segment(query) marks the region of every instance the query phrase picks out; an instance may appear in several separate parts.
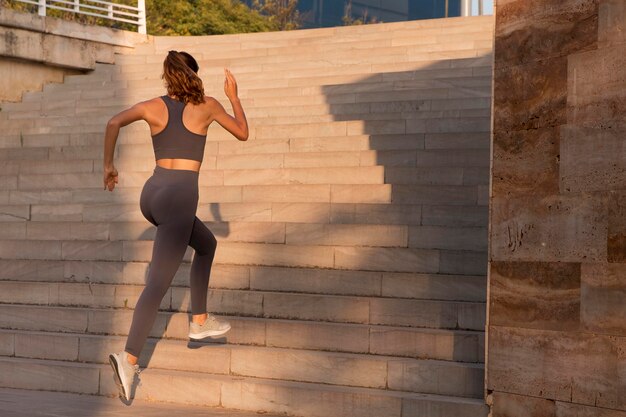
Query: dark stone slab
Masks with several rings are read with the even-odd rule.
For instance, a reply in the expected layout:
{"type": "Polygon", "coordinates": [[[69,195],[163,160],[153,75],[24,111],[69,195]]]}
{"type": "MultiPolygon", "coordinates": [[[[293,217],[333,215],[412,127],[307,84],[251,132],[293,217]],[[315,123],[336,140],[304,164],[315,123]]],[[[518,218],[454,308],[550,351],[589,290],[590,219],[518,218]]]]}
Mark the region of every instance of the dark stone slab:
{"type": "Polygon", "coordinates": [[[552,263],[536,262],[491,262],[490,267],[490,325],[497,325],[515,327],[562,330],[578,330],[580,323],[580,264],[556,262],[552,263]]]}
{"type": "Polygon", "coordinates": [[[552,195],[558,193],[559,187],[559,128],[555,127],[516,131],[510,131],[503,129],[494,133],[492,175],[492,196],[497,197],[526,194],[541,195],[552,195]]]}
{"type": "Polygon", "coordinates": [[[489,350],[487,388],[492,390],[612,409],[626,410],[626,353],[626,338],[588,333],[579,333],[490,326],[488,338],[489,350]]]}
{"type": "Polygon", "coordinates": [[[565,56],[580,51],[597,48],[598,18],[598,0],[518,0],[498,3],[496,9],[495,45],[494,53],[496,70],[510,66],[561,56],[565,56]]]}

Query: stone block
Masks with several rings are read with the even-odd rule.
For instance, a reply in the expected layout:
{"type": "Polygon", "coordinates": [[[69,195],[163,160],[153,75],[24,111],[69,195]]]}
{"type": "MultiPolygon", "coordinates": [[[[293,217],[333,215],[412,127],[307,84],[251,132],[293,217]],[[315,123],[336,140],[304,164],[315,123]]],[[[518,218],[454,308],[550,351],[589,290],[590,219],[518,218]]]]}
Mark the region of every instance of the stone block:
{"type": "Polygon", "coordinates": [[[435,250],[421,249],[395,248],[340,247],[335,247],[334,268],[347,269],[393,272],[411,272],[430,273],[439,272],[439,251],[435,250]]]}
{"type": "Polygon", "coordinates": [[[276,222],[296,222],[319,223],[325,223],[329,221],[331,206],[329,203],[271,203],[271,221],[276,222]]]}
{"type": "Polygon", "coordinates": [[[288,223],[286,231],[286,243],[297,245],[307,244],[324,245],[357,246],[407,247],[408,232],[406,226],[382,225],[353,225],[331,224],[320,224],[288,223]]]}
{"type": "Polygon", "coordinates": [[[386,297],[392,297],[426,299],[465,301],[485,301],[486,293],[486,276],[428,274],[390,273],[383,273],[382,284],[382,295],[386,297]]]}
{"type": "Polygon", "coordinates": [[[256,203],[265,202],[269,203],[306,202],[315,203],[330,202],[331,194],[331,185],[257,185],[255,186],[243,186],[243,190],[242,201],[248,203],[256,203]]]}
{"type": "Polygon", "coordinates": [[[581,268],[579,263],[547,262],[491,262],[490,267],[490,324],[495,325],[522,328],[532,328],[549,330],[576,331],[580,329],[581,309],[581,268]]]}
{"type": "Polygon", "coordinates": [[[267,321],[266,335],[267,339],[267,346],[284,347],[299,349],[339,351],[361,353],[368,353],[369,339],[369,326],[338,323],[329,323],[306,321],[282,320],[273,319],[267,321]]]}
{"type": "Polygon", "coordinates": [[[466,251],[440,250],[439,273],[446,274],[473,275],[487,275],[487,265],[488,263],[487,252],[466,251]]]}
{"type": "Polygon", "coordinates": [[[293,294],[284,293],[265,293],[263,299],[263,309],[265,317],[288,319],[289,318],[296,318],[302,320],[308,320],[359,323],[367,323],[369,319],[370,304],[368,298],[358,297],[348,297],[325,295],[293,294]]]}
{"type": "Polygon", "coordinates": [[[398,204],[361,204],[339,203],[330,205],[330,223],[337,223],[372,224],[396,224],[400,225],[415,224],[420,224],[422,213],[422,206],[409,204],[402,205],[398,204]]]}
{"type": "Polygon", "coordinates": [[[289,291],[301,293],[318,293],[344,295],[362,295],[373,296],[380,295],[381,274],[376,272],[316,269],[267,267],[250,267],[250,288],[254,290],[269,291],[289,291]]]}
{"type": "Polygon", "coordinates": [[[607,249],[607,257],[609,262],[626,263],[626,192],[622,191],[611,191],[608,197],[608,226],[607,249]]]}
{"type": "Polygon", "coordinates": [[[79,338],[73,335],[66,335],[35,333],[15,333],[15,357],[38,358],[52,360],[77,361],[79,354],[79,338]]]}
{"type": "Polygon", "coordinates": [[[625,381],[623,377],[623,354],[625,342],[623,337],[612,337],[591,333],[520,329],[496,326],[489,326],[487,388],[496,391],[503,391],[522,395],[613,409],[626,410],[625,381]]]}
{"type": "Polygon", "coordinates": [[[626,296],[626,264],[606,263],[583,263],[581,267],[580,314],[582,328],[587,331],[604,334],[624,335],[626,331],[626,305],[624,301],[626,296]]]}
{"type": "Polygon", "coordinates": [[[578,262],[582,259],[593,262],[607,259],[607,221],[608,213],[607,200],[605,196],[589,194],[585,195],[520,197],[513,198],[497,197],[492,200],[491,215],[491,261],[509,261],[578,262]]]}
{"type": "Polygon", "coordinates": [[[98,394],[100,372],[98,368],[82,364],[51,363],[30,359],[0,358],[0,383],[3,387],[23,389],[57,391],[61,391],[95,395],[98,394]],[[65,377],[59,378],[60,373],[65,377]]]}
{"type": "Polygon", "coordinates": [[[538,398],[495,391],[493,395],[492,413],[497,416],[502,417],[556,417],[556,402],[550,399],[538,398]]]}
{"type": "MultiPolygon", "coordinates": [[[[494,70],[494,108],[493,133],[498,134],[535,129],[550,128],[564,124],[566,120],[567,80],[567,57],[558,57],[529,63],[494,70]]],[[[514,50],[519,53],[518,48],[514,50]]]]}
{"type": "Polygon", "coordinates": [[[411,226],[409,229],[409,247],[436,249],[464,250],[475,251],[487,251],[487,228],[468,228],[432,226],[411,226]]]}
{"type": "Polygon", "coordinates": [[[598,45],[600,49],[606,48],[614,45],[626,43],[624,16],[626,16],[626,5],[620,0],[604,0],[599,3],[598,20],[598,45]]]}
{"type": "Polygon", "coordinates": [[[626,148],[623,143],[623,130],[587,128],[571,125],[561,126],[561,145],[560,150],[561,160],[559,165],[560,183],[561,192],[566,193],[589,192],[626,188],[626,148]]]}
{"type": "Polygon", "coordinates": [[[306,382],[314,382],[338,385],[345,385],[376,388],[385,388],[387,381],[387,361],[365,356],[349,355],[338,353],[275,348],[259,349],[238,348],[232,350],[231,365],[231,372],[235,375],[239,375],[275,379],[282,379],[306,382]]]}
{"type": "Polygon", "coordinates": [[[559,151],[560,137],[559,128],[553,127],[545,127],[536,129],[513,131],[503,128],[499,130],[494,130],[493,139],[493,195],[497,197],[523,194],[548,195],[557,193],[559,189],[559,151]]]}
{"type": "Polygon", "coordinates": [[[389,362],[388,377],[388,385],[390,389],[422,393],[468,397],[481,398],[483,394],[483,385],[484,373],[482,365],[452,363],[444,361],[425,361],[405,360],[397,359],[389,362]]]}
{"type": "Polygon", "coordinates": [[[352,388],[348,390],[326,385],[317,385],[314,390],[309,384],[302,384],[282,382],[274,382],[270,383],[249,379],[235,381],[222,387],[221,406],[229,408],[243,408],[255,411],[306,415],[312,417],[326,417],[331,415],[335,417],[348,417],[357,415],[363,417],[401,417],[401,397],[379,394],[375,391],[352,388]]]}
{"type": "Polygon", "coordinates": [[[551,2],[532,3],[522,0],[512,0],[498,4],[495,10],[496,16],[494,55],[496,70],[516,65],[569,55],[582,50],[595,49],[597,45],[598,18],[598,1],[566,0],[555,3],[551,2]]]}
{"type": "Polygon", "coordinates": [[[377,324],[395,326],[405,326],[435,328],[457,328],[458,309],[459,303],[442,301],[419,300],[397,299],[377,298],[371,300],[370,313],[370,320],[371,324],[377,324]]]}
{"type": "Polygon", "coordinates": [[[421,224],[425,226],[467,227],[486,227],[488,224],[488,215],[489,213],[488,208],[474,205],[467,206],[433,205],[424,205],[422,208],[422,220],[421,224]]]}
{"type": "Polygon", "coordinates": [[[483,352],[480,348],[478,340],[483,338],[482,333],[463,331],[452,331],[406,328],[407,327],[374,326],[370,332],[370,353],[381,355],[387,355],[411,357],[422,359],[434,359],[465,362],[483,362],[483,352]]]}
{"type": "Polygon", "coordinates": [[[477,188],[469,186],[440,186],[418,185],[394,185],[391,191],[391,201],[395,204],[411,204],[434,205],[473,205],[477,203],[477,188]]]}

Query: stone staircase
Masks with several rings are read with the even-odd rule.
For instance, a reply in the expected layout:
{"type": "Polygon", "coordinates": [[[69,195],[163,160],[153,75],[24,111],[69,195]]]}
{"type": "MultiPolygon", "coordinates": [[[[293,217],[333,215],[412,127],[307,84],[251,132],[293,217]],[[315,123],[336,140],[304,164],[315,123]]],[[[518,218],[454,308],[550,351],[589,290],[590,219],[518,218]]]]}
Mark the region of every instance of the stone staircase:
{"type": "Polygon", "coordinates": [[[139,209],[139,192],[155,166],[147,123],[138,122],[122,128],[115,153],[120,182],[113,192],[104,191],[101,172],[104,126],[113,114],[139,101],[165,93],[159,75],[167,49],[187,50],[198,59],[207,94],[216,97],[233,114],[223,92],[223,66],[234,72],[250,127],[249,141],[239,142],[215,122],[210,128],[201,172],[199,214],[219,240],[208,296],[208,310],[227,317],[234,326],[225,337],[198,342],[187,339],[190,306],[188,280],[192,249],[188,250],[162,305],[139,362],[144,369],[134,398],[305,417],[475,417],[488,415],[483,399],[485,306],[493,15],[296,31],[199,37],[156,37],[86,75],[66,76],[63,84],[47,84],[42,91],[25,93],[20,103],[2,103],[0,124],[0,386],[116,397],[117,393],[106,355],[124,346],[134,306],[144,286],[156,229],[143,218],[139,209]]]}

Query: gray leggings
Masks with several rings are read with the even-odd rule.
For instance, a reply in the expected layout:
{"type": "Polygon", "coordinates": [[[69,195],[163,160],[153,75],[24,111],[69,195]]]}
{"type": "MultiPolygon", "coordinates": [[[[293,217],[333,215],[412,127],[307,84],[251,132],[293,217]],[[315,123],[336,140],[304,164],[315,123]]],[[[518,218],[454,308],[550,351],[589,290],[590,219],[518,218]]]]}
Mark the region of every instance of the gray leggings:
{"type": "Polygon", "coordinates": [[[206,313],[207,296],[209,277],[217,243],[214,235],[195,214],[198,203],[198,172],[190,170],[167,169],[157,165],[151,177],[146,181],[141,192],[140,201],[141,212],[148,221],[157,227],[146,284],[136,304],[126,345],[124,350],[138,358],[154,322],[161,302],[169,287],[189,245],[195,250],[192,262],[190,276],[191,310],[193,315],[206,313]]]}

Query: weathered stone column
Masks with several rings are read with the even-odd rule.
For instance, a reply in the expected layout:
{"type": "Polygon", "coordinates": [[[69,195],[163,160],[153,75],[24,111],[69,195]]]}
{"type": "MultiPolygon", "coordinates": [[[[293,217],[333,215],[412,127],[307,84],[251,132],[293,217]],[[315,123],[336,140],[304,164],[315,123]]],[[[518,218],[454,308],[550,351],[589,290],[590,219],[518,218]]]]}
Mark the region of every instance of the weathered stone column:
{"type": "Polygon", "coordinates": [[[486,383],[494,417],[626,416],[626,33],[626,2],[622,0],[497,0],[494,74],[492,182],[490,213],[490,249],[486,383]]]}

